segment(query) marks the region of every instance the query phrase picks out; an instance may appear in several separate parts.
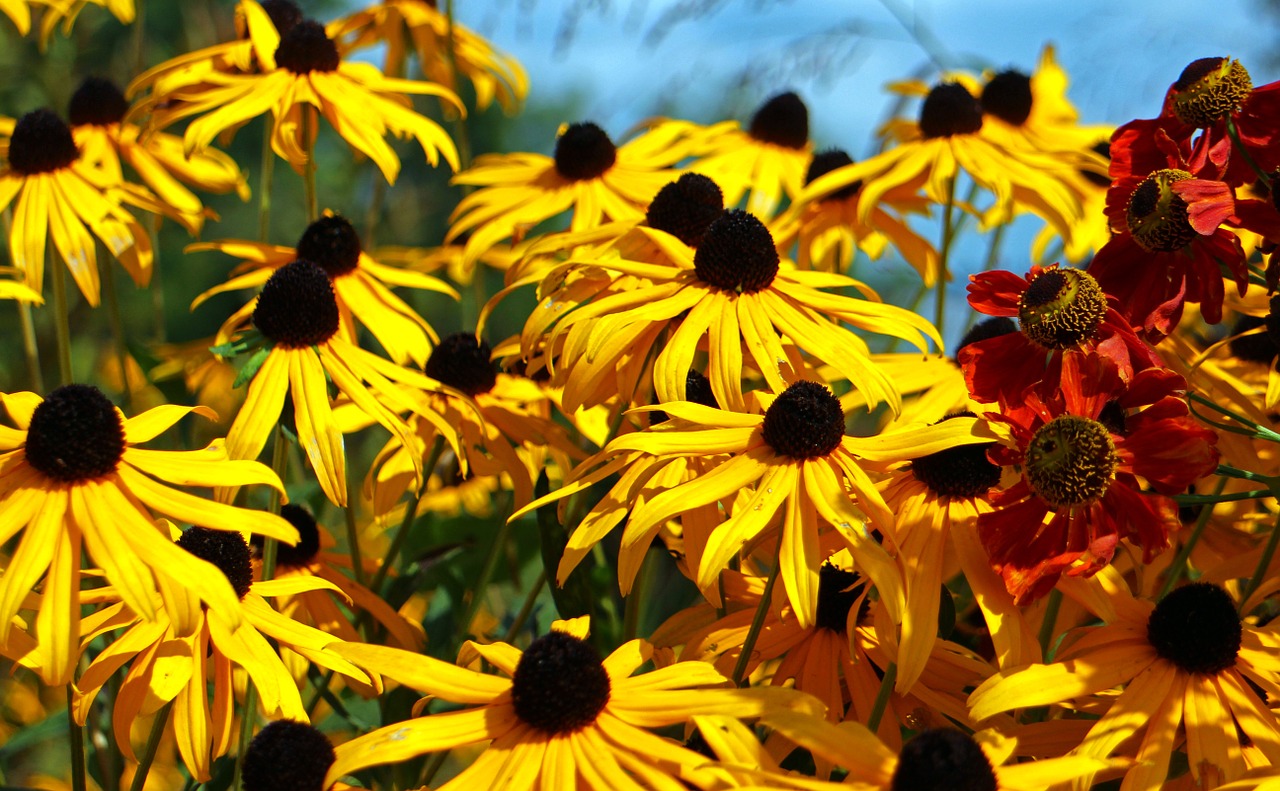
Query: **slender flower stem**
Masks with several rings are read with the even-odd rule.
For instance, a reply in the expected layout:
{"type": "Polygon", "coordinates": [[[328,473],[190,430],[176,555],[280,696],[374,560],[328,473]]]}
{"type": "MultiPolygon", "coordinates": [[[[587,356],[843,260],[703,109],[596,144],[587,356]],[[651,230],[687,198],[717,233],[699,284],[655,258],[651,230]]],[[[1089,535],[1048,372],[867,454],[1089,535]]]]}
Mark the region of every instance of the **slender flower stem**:
{"type": "Polygon", "coordinates": [[[472,589],[472,597],[463,620],[459,623],[454,643],[458,643],[466,638],[483,601],[485,592],[492,579],[500,555],[506,544],[510,529],[510,522],[505,518],[500,518],[499,527],[485,559],[480,573],[472,589]]]}
{"type": "Polygon", "coordinates": [[[423,484],[423,492],[416,493],[407,506],[399,528],[386,552],[381,564],[370,581],[368,586],[376,595],[380,595],[381,587],[402,550],[413,523],[416,518],[422,495],[425,490],[431,475],[444,449],[444,437],[438,435],[426,458],[423,469],[426,479],[423,484]]]}
{"type": "Polygon", "coordinates": [[[306,156],[303,175],[304,181],[304,192],[306,216],[308,223],[314,222],[318,217],[316,190],[316,168],[314,154],[318,121],[315,108],[305,105],[302,111],[301,133],[303,138],[303,145],[306,156]]]}
{"type": "MultiPolygon", "coordinates": [[[[1171,591],[1186,572],[1189,558],[1210,519],[1215,506],[1214,502],[1208,502],[1200,511],[1190,536],[1180,549],[1170,566],[1156,601],[1164,598],[1171,591]]],[[[1213,497],[1220,495],[1224,489],[1228,479],[1224,477],[1218,479],[1213,497]]]]}
{"type": "Polygon", "coordinates": [[[896,683],[897,671],[897,664],[891,661],[885,670],[880,686],[867,722],[867,728],[873,733],[877,733],[881,721],[886,710],[890,695],[896,683]]]}
{"type": "Polygon", "coordinates": [[[544,567],[537,579],[531,587],[521,607],[503,638],[504,642],[511,643],[516,637],[527,621],[543,588],[548,582],[547,572],[544,567]]]}
{"type": "Polygon", "coordinates": [[[153,316],[153,335],[155,343],[164,343],[167,337],[167,330],[165,316],[165,303],[162,276],[160,234],[163,221],[163,217],[156,214],[153,218],[152,235],[152,271],[149,283],[153,316]]]}
{"type": "Polygon", "coordinates": [[[348,547],[354,579],[359,585],[365,585],[365,573],[358,526],[355,511],[355,498],[349,496],[344,511],[348,547]]]}
{"type": "Polygon", "coordinates": [[[944,335],[944,326],[947,283],[949,279],[949,257],[956,230],[954,220],[956,178],[952,176],[947,183],[947,196],[943,211],[943,224],[939,252],[939,266],[935,312],[935,326],[940,336],[944,335]]]}
{"type": "Polygon", "coordinates": [[[1061,592],[1055,588],[1049,593],[1041,626],[1038,637],[1042,652],[1042,658],[1048,661],[1049,657],[1049,649],[1056,630],[1056,623],[1063,598],[1061,592]]]}
{"type": "Polygon", "coordinates": [[[1241,591],[1239,610],[1242,617],[1247,612],[1245,608],[1249,599],[1262,583],[1273,559],[1280,541],[1280,516],[1278,516],[1277,522],[1273,527],[1255,570],[1248,582],[1241,591]]]}
{"type": "Polygon", "coordinates": [[[732,680],[735,686],[741,687],[745,685],[747,669],[771,602],[773,589],[779,575],[781,563],[775,565],[768,578],[758,606],[742,646],[733,671],[732,680]]]}
{"type": "MultiPolygon", "coordinates": [[[[289,458],[288,443],[282,424],[277,423],[274,435],[272,462],[272,469],[283,484],[287,475],[289,458]]],[[[262,580],[269,580],[274,577],[278,552],[278,542],[274,539],[267,537],[263,541],[262,560],[262,580]]],[[[282,499],[279,492],[272,489],[269,498],[268,510],[274,514],[280,514],[282,499]]]]}
{"type": "Polygon", "coordinates": [[[132,412],[133,396],[129,373],[129,361],[130,357],[127,346],[127,341],[116,288],[113,269],[99,244],[98,263],[103,296],[109,323],[114,337],[115,353],[121,379],[121,390],[126,411],[132,412]]]}
{"type": "Polygon", "coordinates": [[[622,642],[629,642],[637,637],[641,615],[653,566],[648,561],[648,553],[646,552],[629,594],[624,600],[624,610],[622,642]]]}
{"type": "Polygon", "coordinates": [[[152,765],[174,703],[171,701],[166,704],[155,714],[145,747],[137,769],[130,785],[130,791],[143,791],[149,771],[152,765]]]}
{"type": "Polygon", "coordinates": [[[1228,116],[1226,120],[1226,129],[1235,149],[1263,183],[1270,187],[1272,182],[1272,175],[1263,171],[1244,146],[1240,138],[1238,130],[1232,118],[1228,116]]]}
{"type": "MultiPolygon", "coordinates": [[[[454,4],[454,0],[446,0],[445,5],[446,29],[446,57],[453,83],[452,88],[457,93],[459,71],[457,63],[454,4]]],[[[464,112],[457,112],[453,120],[455,143],[458,150],[460,169],[465,170],[470,167],[471,159],[471,154],[468,131],[464,112]]]]}
{"type": "Polygon", "coordinates": [[[269,126],[264,126],[262,148],[260,156],[260,168],[258,192],[259,196],[259,241],[266,242],[270,236],[271,192],[275,157],[271,144],[271,131],[269,126]]]}
{"type": "Polygon", "coordinates": [[[83,732],[83,727],[76,723],[73,713],[74,709],[74,704],[72,684],[68,683],[66,687],[66,695],[68,731],[71,765],[71,781],[72,791],[87,791],[87,776],[83,732]]]}
{"type": "Polygon", "coordinates": [[[52,273],[54,303],[53,307],[58,360],[59,383],[64,385],[72,382],[72,371],[66,275],[62,262],[54,260],[51,248],[46,258],[52,273]]]}
{"type": "Polygon", "coordinates": [[[232,788],[236,791],[243,791],[242,776],[244,757],[253,737],[254,725],[257,718],[258,698],[256,686],[251,678],[246,678],[246,686],[238,748],[234,769],[233,783],[232,788]]]}
{"type": "Polygon", "coordinates": [[[24,354],[31,386],[34,392],[45,393],[44,382],[37,343],[31,304],[24,300],[17,301],[24,354]]]}

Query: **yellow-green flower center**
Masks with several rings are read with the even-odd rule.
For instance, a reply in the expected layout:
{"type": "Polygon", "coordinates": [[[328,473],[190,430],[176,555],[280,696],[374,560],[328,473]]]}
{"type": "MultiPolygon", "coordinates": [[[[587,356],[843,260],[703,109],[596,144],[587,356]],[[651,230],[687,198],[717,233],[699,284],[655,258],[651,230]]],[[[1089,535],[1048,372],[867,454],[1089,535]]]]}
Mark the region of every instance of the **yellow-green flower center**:
{"type": "Polygon", "coordinates": [[[1094,337],[1107,309],[1106,297],[1093,277],[1080,270],[1068,268],[1045,271],[1034,279],[1019,300],[1020,327],[1025,336],[1047,349],[1062,349],[1075,346],[1094,337]]]}
{"type": "Polygon", "coordinates": [[[1197,235],[1188,218],[1188,208],[1185,200],[1172,190],[1173,183],[1193,178],[1189,172],[1175,169],[1163,169],[1153,173],[1141,182],[1131,195],[1127,209],[1127,224],[1133,238],[1141,247],[1149,252],[1171,252],[1181,250],[1193,241],[1197,235]]]}
{"type": "Polygon", "coordinates": [[[1236,60],[1223,57],[1201,58],[1189,64],[1175,83],[1172,102],[1175,115],[1185,123],[1200,128],[1208,127],[1218,120],[1238,111],[1252,88],[1251,78],[1246,69],[1236,60]]]}
{"type": "Polygon", "coordinates": [[[1056,508],[1069,507],[1095,502],[1106,493],[1119,462],[1114,443],[1107,429],[1097,421],[1076,415],[1062,415],[1040,427],[1033,435],[1025,454],[1025,472],[1028,483],[1036,494],[1056,508]]]}

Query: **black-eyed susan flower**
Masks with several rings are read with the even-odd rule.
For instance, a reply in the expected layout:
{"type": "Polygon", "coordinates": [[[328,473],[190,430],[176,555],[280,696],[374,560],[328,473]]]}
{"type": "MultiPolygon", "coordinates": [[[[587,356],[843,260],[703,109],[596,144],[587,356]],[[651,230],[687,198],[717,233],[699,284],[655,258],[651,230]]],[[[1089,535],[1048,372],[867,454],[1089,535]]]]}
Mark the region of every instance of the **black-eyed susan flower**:
{"type": "Polygon", "coordinates": [[[206,414],[206,409],[162,405],[127,420],[98,389],[84,384],[58,387],[44,399],[32,392],[3,395],[3,403],[14,426],[0,428],[0,507],[5,515],[0,535],[6,541],[22,532],[17,547],[0,581],[0,643],[6,643],[24,599],[44,577],[43,593],[35,623],[43,676],[48,684],[66,683],[75,667],[74,647],[80,636],[80,586],[82,550],[96,564],[134,614],[152,624],[164,616],[155,598],[157,586],[185,586],[194,600],[206,602],[233,626],[239,622],[233,590],[209,564],[179,550],[154,523],[153,511],[213,529],[256,533],[292,544],[299,538],[296,529],[277,516],[213,502],[168,485],[213,487],[264,484],[284,489],[270,469],[256,462],[230,461],[219,443],[199,451],[171,452],[140,448],[189,413],[206,414]]]}
{"type": "Polygon", "coordinates": [[[462,656],[485,660],[504,675],[484,674],[419,655],[375,645],[343,644],[334,649],[357,663],[375,666],[384,676],[420,692],[470,707],[390,724],[338,746],[336,760],[325,780],[329,783],[364,768],[491,740],[485,752],[444,787],[454,789],[506,786],[514,791],[575,788],[609,791],[620,788],[655,789],[669,788],[681,772],[707,762],[706,757],[653,733],[651,729],[687,722],[697,714],[722,714],[752,720],[773,712],[793,710],[821,718],[822,706],[816,699],[795,691],[775,688],[725,689],[725,678],[706,662],[683,662],[636,676],[632,674],[652,656],[652,647],[642,640],[630,640],[604,659],[586,638],[587,618],[554,623],[551,632],[537,639],[523,652],[507,643],[466,644],[462,656]]]}
{"type": "Polygon", "coordinates": [[[25,35],[30,30],[31,20],[29,0],[0,0],[0,11],[9,17],[21,35],[25,35]]]}
{"type": "Polygon", "coordinates": [[[56,27],[61,23],[63,36],[70,36],[72,27],[82,11],[90,4],[105,8],[109,11],[123,24],[131,24],[136,16],[135,0],[32,0],[42,6],[42,14],[40,26],[40,43],[42,48],[47,45],[48,39],[56,27]]]}
{"type": "Polygon", "coordinates": [[[1124,778],[1126,789],[1160,789],[1169,773],[1171,754],[1183,733],[1191,772],[1201,784],[1236,780],[1247,769],[1244,746],[1255,748],[1266,762],[1280,764],[1280,724],[1266,702],[1280,693],[1275,657],[1280,643],[1274,631],[1241,621],[1234,598],[1218,585],[1202,582],[1182,586],[1155,603],[1133,597],[1119,574],[1109,569],[1089,580],[1065,580],[1062,590],[1104,623],[1100,626],[1084,626],[1053,662],[1010,669],[995,675],[973,691],[970,702],[975,719],[1018,708],[1084,700],[1124,684],[1124,689],[1111,700],[1072,755],[1097,759],[1117,753],[1131,736],[1137,738],[1135,762],[1124,778]]]}
{"type": "Polygon", "coordinates": [[[132,91],[153,87],[134,112],[150,113],[150,124],[159,129],[183,119],[195,117],[184,134],[184,150],[188,155],[203,152],[218,135],[268,111],[272,113],[271,144],[274,151],[301,173],[308,165],[317,130],[316,113],[324,117],[352,147],[371,158],[392,184],[401,168],[399,158],[384,138],[388,132],[417,139],[432,166],[442,157],[456,170],[458,164],[456,148],[441,126],[410,108],[409,94],[434,96],[462,111],[461,103],[451,91],[433,83],[385,77],[373,64],[344,60],[323,26],[306,18],[280,33],[270,24],[254,29],[252,41],[261,72],[252,73],[226,72],[213,69],[165,69],[164,65],[133,82],[132,91]]]}
{"type": "Polygon", "coordinates": [[[232,586],[237,598],[238,627],[227,621],[225,614],[201,608],[180,584],[167,586],[155,599],[154,608],[163,615],[154,621],[145,620],[124,603],[109,604],[85,619],[86,645],[93,637],[123,629],[110,650],[100,653],[77,680],[73,714],[83,724],[100,689],[127,661],[130,665],[114,701],[112,718],[117,745],[126,756],[132,754],[128,727],[140,714],[172,701],[176,740],[183,761],[196,780],[209,781],[211,761],[233,749],[235,698],[232,673],[239,668],[252,680],[264,713],[306,722],[307,713],[296,683],[278,653],[285,649],[302,655],[307,661],[365,684],[374,680],[353,663],[329,650],[340,638],[296,622],[276,611],[265,598],[335,587],[313,576],[254,582],[249,545],[239,533],[191,527],[176,540],[177,553],[201,559],[232,586]]]}
{"type": "Polygon", "coordinates": [[[375,337],[393,360],[399,363],[413,362],[420,366],[424,364],[438,338],[434,329],[410,306],[392,292],[388,286],[418,288],[457,297],[456,291],[440,279],[414,271],[382,264],[363,250],[358,233],[347,218],[326,211],[321,218],[307,226],[294,248],[243,240],[232,240],[191,245],[186,251],[216,250],[244,260],[227,281],[202,293],[192,303],[193,310],[211,296],[228,291],[260,287],[281,267],[295,260],[304,259],[320,266],[331,279],[339,310],[341,338],[354,345],[358,342],[356,321],[375,337]]]}
{"type": "Polygon", "coordinates": [[[348,791],[354,787],[341,782],[324,785],[325,775],[336,759],[334,748],[328,736],[307,722],[289,719],[279,719],[268,723],[255,735],[244,755],[241,780],[245,791],[348,791]]]}
{"type": "Polygon", "coordinates": [[[51,243],[89,304],[96,306],[99,301],[99,274],[96,237],[124,267],[137,285],[145,285],[149,280],[152,262],[152,246],[146,231],[121,203],[160,211],[152,196],[140,188],[125,189],[104,179],[82,155],[69,128],[53,111],[42,109],[26,114],[15,123],[8,145],[8,163],[0,172],[0,210],[12,206],[13,224],[9,239],[11,262],[23,272],[27,283],[36,294],[42,291],[47,246],[51,243]]]}

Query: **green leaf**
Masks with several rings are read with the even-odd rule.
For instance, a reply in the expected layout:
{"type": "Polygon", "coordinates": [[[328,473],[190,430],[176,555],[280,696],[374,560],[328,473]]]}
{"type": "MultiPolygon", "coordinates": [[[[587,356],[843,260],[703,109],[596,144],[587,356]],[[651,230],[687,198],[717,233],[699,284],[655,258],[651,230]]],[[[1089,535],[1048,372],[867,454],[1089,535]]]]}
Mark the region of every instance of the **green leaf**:
{"type": "Polygon", "coordinates": [[[271,352],[273,348],[264,346],[259,348],[249,359],[240,370],[233,384],[233,388],[238,388],[242,386],[252,379],[265,361],[271,352]]]}

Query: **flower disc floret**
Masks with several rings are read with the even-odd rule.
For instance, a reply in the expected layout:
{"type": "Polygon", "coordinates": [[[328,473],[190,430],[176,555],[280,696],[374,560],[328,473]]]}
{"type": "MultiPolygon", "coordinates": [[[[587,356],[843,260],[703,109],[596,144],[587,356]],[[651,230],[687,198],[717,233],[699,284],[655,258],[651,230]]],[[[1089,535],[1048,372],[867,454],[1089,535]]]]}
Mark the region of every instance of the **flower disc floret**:
{"type": "Polygon", "coordinates": [[[324,342],[336,333],[339,325],[339,312],[332,284],[324,269],[312,262],[300,259],[285,265],[270,276],[258,298],[252,317],[254,326],[271,341],[289,348],[303,348],[324,342]]]}
{"type": "Polygon", "coordinates": [[[1149,175],[1136,187],[1129,200],[1126,213],[1127,225],[1135,242],[1148,252],[1171,252],[1181,250],[1197,238],[1197,233],[1190,223],[1187,202],[1173,191],[1172,185],[1180,181],[1194,178],[1189,172],[1175,169],[1161,169],[1149,175]]]}
{"type": "Polygon", "coordinates": [[[23,115],[16,123],[10,138],[8,156],[10,169],[19,174],[26,176],[49,172],[70,166],[80,155],[69,127],[56,113],[48,109],[39,109],[23,115]]]}
{"type": "Polygon", "coordinates": [[[1018,326],[1011,318],[1004,316],[993,316],[980,321],[967,331],[956,348],[954,359],[958,361],[960,351],[970,345],[994,338],[1018,332],[1018,326]]]}
{"type": "Polygon", "coordinates": [[[987,458],[987,451],[995,443],[980,443],[947,448],[913,460],[911,466],[912,474],[936,495],[943,497],[970,498],[982,496],[999,483],[1002,469],[987,458]]]}
{"type": "Polygon", "coordinates": [[[1207,675],[1215,674],[1234,666],[1242,644],[1242,624],[1230,595],[1216,584],[1201,582],[1184,586],[1173,591],[1158,603],[1148,619],[1147,636],[1158,655],[1189,673],[1207,675]]]}
{"type": "Polygon", "coordinates": [[[788,91],[777,95],[768,100],[756,111],[749,125],[748,134],[753,138],[759,141],[797,150],[803,149],[808,142],[809,134],[809,122],[807,108],[803,101],[796,93],[788,91]]]}
{"type": "Polygon", "coordinates": [[[347,274],[356,269],[362,250],[360,238],[353,226],[346,218],[336,215],[327,215],[310,224],[304,232],[296,247],[297,257],[310,261],[320,266],[332,278],[347,274]]]}
{"type": "Polygon", "coordinates": [[[932,88],[922,105],[919,121],[921,133],[927,139],[975,133],[981,129],[983,122],[983,108],[979,101],[961,83],[950,82],[940,84],[932,88]]]}
{"type": "Polygon", "coordinates": [[[1015,70],[1007,70],[995,74],[983,88],[980,100],[981,107],[984,112],[1000,119],[1013,126],[1020,126],[1026,122],[1032,110],[1033,98],[1030,76],[1015,70]]]}
{"type": "Polygon", "coordinates": [[[260,4],[272,22],[277,31],[281,35],[285,34],[305,18],[298,5],[290,0],[264,0],[260,4]]]}
{"type": "MultiPolygon", "coordinates": [[[[320,551],[320,537],[318,525],[313,515],[305,508],[299,505],[291,503],[282,505],[280,515],[298,530],[300,538],[296,545],[278,543],[276,563],[278,568],[299,568],[309,565],[320,551]]],[[[260,553],[264,542],[262,535],[254,534],[250,540],[253,547],[260,553]]]]}
{"type": "Polygon", "coordinates": [[[649,226],[669,233],[691,247],[699,246],[710,225],[724,213],[723,193],[713,179],[701,174],[687,173],[662,188],[650,203],[646,213],[646,220],[649,226]]]}
{"type": "Polygon", "coordinates": [[[242,771],[243,791],[323,791],[325,775],[336,759],[335,751],[327,736],[307,723],[291,720],[277,720],[267,724],[253,739],[245,753],[242,771]]]}
{"type": "MultiPolygon", "coordinates": [[[[838,567],[827,561],[820,568],[817,610],[815,620],[815,627],[843,634],[847,629],[849,612],[853,605],[863,593],[863,580],[855,573],[838,567]]],[[[864,606],[869,605],[868,601],[864,599],[864,606]]]]}
{"type": "Polygon", "coordinates": [[[968,735],[956,730],[940,728],[922,731],[903,746],[890,785],[892,791],[994,791],[999,787],[990,761],[977,743],[968,735]]]}
{"type": "Polygon", "coordinates": [[[1108,430],[1098,421],[1075,415],[1062,415],[1038,428],[1029,442],[1025,456],[1025,472],[1029,485],[1036,494],[1055,508],[1071,507],[1097,501],[1106,493],[1119,462],[1114,443],[1108,430]]]}
{"type": "Polygon", "coordinates": [[[194,526],[185,530],[177,542],[184,550],[218,567],[224,574],[239,598],[243,599],[249,592],[253,581],[250,546],[238,532],[194,526]]]}
{"type": "Polygon", "coordinates": [[[110,80],[96,77],[87,77],[72,95],[69,105],[69,121],[72,126],[89,125],[105,126],[118,123],[123,120],[129,108],[129,103],[118,86],[110,80]]]}
{"type": "Polygon", "coordinates": [[[123,423],[112,402],[96,387],[80,384],[71,384],[56,388],[32,413],[24,451],[27,462],[39,472],[54,480],[71,483],[99,478],[115,471],[125,451],[126,443],[123,423]]]}
{"type": "Polygon", "coordinates": [[[555,169],[563,178],[573,181],[596,179],[609,170],[616,162],[617,150],[610,138],[598,125],[588,122],[569,124],[556,141],[554,156],[555,169]]]}
{"type": "MultiPolygon", "coordinates": [[[[808,167],[805,178],[806,185],[835,170],[855,163],[848,153],[840,149],[831,149],[815,154],[808,167]]],[[[861,188],[862,182],[858,180],[824,197],[825,201],[839,201],[846,200],[855,196],[861,188]]]]}
{"type": "Polygon", "coordinates": [[[1094,338],[1107,310],[1106,296],[1094,278],[1084,271],[1069,268],[1045,270],[1032,281],[1019,299],[1019,317],[1021,329],[1025,336],[1046,349],[1065,349],[1094,338]]]}
{"type": "Polygon", "coordinates": [[[561,632],[553,631],[535,640],[522,655],[516,667],[512,684],[512,700],[516,715],[525,723],[546,734],[568,734],[591,725],[609,702],[611,689],[610,681],[599,653],[589,642],[561,632]]]}
{"type": "Polygon", "coordinates": [[[745,211],[735,209],[725,212],[710,225],[694,256],[694,270],[698,278],[709,285],[729,291],[753,293],[768,287],[773,281],[779,269],[780,259],[771,233],[759,219],[745,211]]]}
{"type": "Polygon", "coordinates": [[[779,454],[796,459],[816,458],[828,455],[838,447],[844,435],[845,419],[839,401],[825,385],[807,381],[799,381],[790,386],[776,398],[766,411],[762,424],[762,431],[765,442],[779,454]]]}
{"type": "Polygon", "coordinates": [[[312,72],[332,72],[337,70],[340,63],[340,57],[335,42],[328,37],[323,26],[314,20],[304,19],[282,33],[275,57],[277,65],[296,74],[306,74],[312,72]]]}
{"type": "Polygon", "coordinates": [[[1186,124],[1200,128],[1204,128],[1238,111],[1253,87],[1249,73],[1237,60],[1220,57],[1196,59],[1185,68],[1173,86],[1172,103],[1174,114],[1186,124]]]}
{"type": "Polygon", "coordinates": [[[457,333],[444,338],[432,352],[425,366],[425,371],[427,375],[447,385],[472,396],[489,392],[496,385],[496,371],[491,361],[491,349],[488,343],[478,339],[471,333],[457,333]]]}

